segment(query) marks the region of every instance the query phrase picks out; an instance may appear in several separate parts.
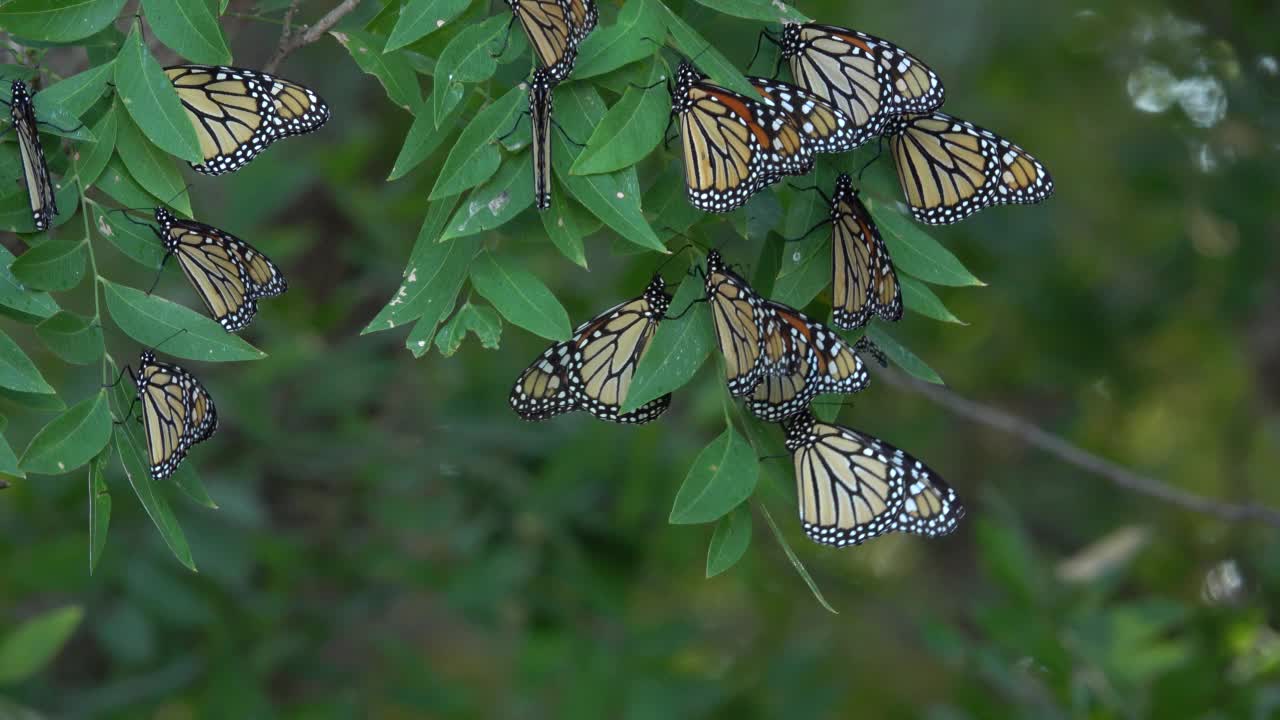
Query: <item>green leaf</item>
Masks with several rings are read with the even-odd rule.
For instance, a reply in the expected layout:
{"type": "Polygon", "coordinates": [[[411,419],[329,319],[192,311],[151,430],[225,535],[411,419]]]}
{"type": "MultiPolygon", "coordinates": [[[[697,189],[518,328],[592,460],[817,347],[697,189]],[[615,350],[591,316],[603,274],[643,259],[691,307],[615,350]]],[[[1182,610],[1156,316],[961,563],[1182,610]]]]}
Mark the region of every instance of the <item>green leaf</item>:
{"type": "Polygon", "coordinates": [[[477,257],[471,268],[471,280],[476,291],[493,305],[509,322],[555,342],[569,339],[571,328],[567,312],[548,288],[535,276],[508,257],[498,257],[486,251],[477,257]]]}
{"type": "Polygon", "coordinates": [[[898,275],[905,307],[917,313],[940,321],[966,325],[963,321],[954,315],[928,286],[910,277],[898,275]]]}
{"type": "Polygon", "coordinates": [[[391,181],[399,179],[411,171],[430,155],[451,132],[460,114],[461,104],[454,105],[452,110],[438,121],[432,103],[424,102],[414,114],[413,121],[387,180],[391,181]]]}
{"type": "Polygon", "coordinates": [[[564,256],[586,270],[587,266],[583,241],[584,237],[600,227],[601,223],[583,210],[575,203],[567,197],[562,187],[552,184],[551,206],[540,213],[544,228],[551,240],[564,256]]]}
{"type": "Polygon", "coordinates": [[[807,570],[781,532],[765,504],[761,503],[758,506],[775,538],[795,569],[820,605],[832,614],[839,614],[828,602],[807,570]]]}
{"type": "MultiPolygon", "coordinates": [[[[437,242],[456,203],[456,197],[431,202],[403,275],[402,284],[388,303],[361,332],[365,334],[394,328],[421,318],[431,323],[431,331],[453,306],[454,300],[467,276],[470,264],[479,248],[479,243],[474,239],[461,239],[447,243],[437,242]]],[[[423,347],[431,341],[429,336],[423,347]]]]}
{"type": "Polygon", "coordinates": [[[66,409],[66,404],[54,393],[32,393],[16,391],[0,386],[0,396],[22,407],[39,412],[60,412],[66,409]]]}
{"type": "Polygon", "coordinates": [[[135,25],[125,42],[115,64],[115,82],[117,93],[129,114],[147,137],[163,150],[192,163],[201,163],[203,158],[195,132],[194,121],[187,114],[174,87],[161,67],[154,59],[141,39],[139,28],[135,25]]]}
{"type": "Polygon", "coordinates": [[[725,14],[747,19],[772,23],[795,22],[803,23],[811,20],[793,8],[779,0],[696,0],[699,4],[725,14]]]}
{"type": "Polygon", "coordinates": [[[115,434],[115,442],[125,473],[139,500],[174,556],[193,572],[196,568],[186,538],[167,500],[157,490],[156,483],[149,474],[149,467],[145,462],[145,445],[132,431],[121,425],[115,434]]]}
{"type": "Polygon", "coordinates": [[[456,35],[441,53],[433,76],[432,105],[435,113],[439,118],[444,116],[457,106],[463,95],[462,84],[484,81],[492,77],[497,67],[496,61],[490,53],[493,40],[506,31],[510,19],[500,15],[495,15],[482,23],[469,26],[456,35]]]}
{"type": "Polygon", "coordinates": [[[149,194],[169,205],[182,214],[188,216],[192,215],[187,185],[180,171],[170,156],[147,139],[139,128],[126,116],[119,119],[117,134],[117,151],[131,177],[149,194]]]}
{"type": "MultiPolygon", "coordinates": [[[[634,165],[650,153],[662,140],[670,111],[669,98],[664,87],[653,87],[647,90],[629,87],[618,102],[613,105],[596,126],[585,148],[574,162],[570,172],[576,175],[586,175],[614,171],[634,165]]],[[[665,68],[656,60],[651,64],[648,79],[641,85],[649,85],[661,77],[665,68]]]]}
{"type": "Polygon", "coordinates": [[[110,459],[112,450],[109,444],[90,465],[89,472],[89,555],[90,575],[94,572],[104,549],[109,527],[112,504],[112,499],[104,477],[104,470],[110,459]]]}
{"type": "Polygon", "coordinates": [[[408,0],[400,9],[399,16],[383,51],[390,52],[414,42],[441,28],[467,8],[472,0],[408,0]]]}
{"type": "Polygon", "coordinates": [[[191,62],[215,65],[231,64],[232,57],[211,7],[205,0],[142,0],[143,12],[151,29],[161,41],[191,62]]]}
{"type": "MultiPolygon", "coordinates": [[[[25,472],[20,467],[16,455],[7,440],[2,436],[0,436],[0,477],[5,476],[19,478],[26,478],[25,472]]],[[[7,423],[1,415],[0,418],[0,430],[2,430],[7,423]]]]}
{"type": "Polygon", "coordinates": [[[440,330],[436,337],[435,342],[442,356],[449,357],[457,352],[468,330],[477,336],[483,348],[498,350],[502,327],[501,320],[493,309],[486,306],[466,302],[440,330]]]}
{"type": "MultiPolygon", "coordinates": [[[[954,255],[907,217],[889,208],[881,208],[879,212],[873,212],[874,219],[889,249],[891,258],[896,268],[927,282],[947,286],[981,286],[985,284],[969,272],[954,255]]],[[[870,211],[878,204],[864,194],[862,198],[870,211]]]]}
{"type": "Polygon", "coordinates": [[[106,27],[119,15],[126,0],[14,0],[0,7],[0,30],[23,38],[62,43],[70,42],[91,36],[106,27]]]}
{"type": "Polygon", "coordinates": [[[746,504],[742,504],[717,522],[708,550],[706,568],[706,577],[710,578],[725,572],[736,564],[744,554],[750,543],[752,531],[752,523],[750,509],[746,504]]]}
{"type": "Polygon", "coordinates": [[[78,285],[85,273],[86,259],[84,243],[78,240],[48,240],[27,250],[10,265],[10,269],[15,277],[26,286],[42,290],[58,291],[71,289],[78,285]]]}
{"type": "Polygon", "coordinates": [[[411,112],[421,106],[423,100],[417,74],[405,55],[399,52],[383,54],[380,49],[383,44],[381,37],[362,31],[346,31],[335,36],[348,51],[362,71],[377,78],[394,104],[411,112]]]}
{"type": "Polygon", "coordinates": [[[703,308],[690,305],[702,297],[702,285],[698,282],[683,282],[673,297],[670,314],[686,313],[677,319],[666,319],[660,323],[653,339],[638,364],[620,413],[630,412],[648,402],[685,385],[696,373],[708,356],[714,343],[710,314],[703,308]]]}
{"type": "Polygon", "coordinates": [[[804,241],[785,244],[779,273],[773,287],[773,300],[802,309],[832,283],[832,260],[829,236],[820,235],[804,241]]]}
{"type": "Polygon", "coordinates": [[[21,456],[19,462],[24,471],[31,473],[58,475],[72,471],[82,466],[97,455],[109,442],[112,430],[112,422],[106,391],[101,390],[92,396],[76,404],[51,421],[36,434],[21,456]]]}
{"type": "Polygon", "coordinates": [[[877,325],[873,324],[866,328],[866,335],[883,351],[890,361],[911,375],[934,384],[944,384],[941,377],[918,357],[889,335],[877,325]]]}
{"type": "Polygon", "coordinates": [[[758,97],[758,93],[745,79],[742,74],[714,45],[709,42],[671,10],[662,5],[666,13],[666,24],[676,47],[686,58],[696,58],[697,68],[710,76],[713,81],[722,86],[747,97],[758,97]]]}
{"type": "Polygon", "coordinates": [[[119,203],[126,207],[148,207],[158,205],[159,201],[141,187],[125,167],[118,154],[114,154],[108,162],[96,184],[97,188],[102,190],[119,203]]]}
{"type": "MultiPolygon", "coordinates": [[[[572,175],[570,170],[580,152],[579,148],[571,144],[563,137],[564,133],[554,134],[552,163],[559,180],[582,205],[625,238],[643,248],[666,253],[666,249],[645,220],[640,204],[641,194],[635,168],[631,167],[612,173],[583,176],[572,175]]],[[[605,105],[597,92],[586,84],[575,83],[561,88],[557,94],[558,116],[571,137],[588,137],[591,129],[605,114],[605,105]]]]}
{"type": "MultiPolygon", "coordinates": [[[[36,232],[27,194],[24,189],[19,192],[0,198],[0,230],[6,230],[17,233],[32,233],[36,232]]],[[[74,183],[62,183],[59,179],[55,179],[55,203],[59,210],[51,224],[54,229],[64,224],[74,216],[79,203],[79,191],[74,183]]],[[[20,182],[14,178],[13,182],[22,187],[20,182]]]]}
{"type": "Polygon", "coordinates": [[[432,201],[458,194],[485,181],[498,170],[501,160],[501,155],[494,141],[497,136],[508,131],[520,115],[519,107],[526,93],[517,86],[481,110],[460,134],[441,169],[429,196],[432,201]]]}
{"type": "Polygon", "coordinates": [[[120,213],[109,212],[98,206],[95,210],[95,225],[99,234],[112,243],[120,252],[148,269],[158,270],[161,266],[166,251],[153,231],[149,227],[136,224],[128,220],[120,213]]]}
{"type": "Polygon", "coordinates": [[[47,395],[55,392],[21,348],[6,333],[0,332],[0,386],[17,392],[47,395]]]}
{"type": "Polygon", "coordinates": [[[665,13],[655,0],[627,0],[615,24],[595,30],[581,45],[572,78],[578,80],[606,74],[626,65],[654,55],[658,50],[653,41],[662,39],[666,34],[665,13]]]}
{"type": "Polygon", "coordinates": [[[506,223],[533,204],[534,200],[531,153],[525,153],[517,157],[509,159],[492,178],[471,192],[450,221],[440,242],[445,242],[453,238],[466,236],[494,229],[506,223]]]}
{"type": "Polygon", "coordinates": [[[211,509],[218,509],[218,505],[210,496],[193,464],[189,463],[184,463],[177,468],[171,478],[174,483],[192,500],[201,506],[211,509]]]}
{"type": "Polygon", "coordinates": [[[727,427],[724,433],[699,453],[676,496],[669,520],[670,524],[690,524],[712,522],[724,516],[750,497],[756,486],[759,470],[759,463],[753,448],[731,427],[727,427]]]}
{"type": "Polygon", "coordinates": [[[103,279],[108,309],[114,321],[125,333],[145,346],[154,348],[163,343],[162,351],[167,355],[208,362],[264,359],[266,354],[250,345],[239,337],[228,333],[216,322],[185,307],[133,288],[112,283],[103,279]]]}
{"type": "Polygon", "coordinates": [[[114,61],[89,68],[89,69],[55,83],[37,93],[33,101],[36,109],[37,116],[52,123],[50,114],[55,108],[76,118],[82,117],[102,96],[113,76],[114,70],[114,61]]]}
{"type": "Polygon", "coordinates": [[[0,685],[12,685],[28,679],[46,667],[64,646],[81,622],[84,613],[80,606],[70,605],[42,613],[24,622],[0,640],[0,685]]]}
{"type": "Polygon", "coordinates": [[[15,258],[6,248],[0,247],[0,311],[24,322],[37,322],[58,312],[59,306],[48,294],[28,288],[19,281],[9,269],[15,258]]]}
{"type": "Polygon", "coordinates": [[[95,142],[82,144],[74,150],[72,157],[74,172],[82,187],[86,189],[94,185],[107,165],[114,152],[120,114],[117,110],[117,104],[113,103],[92,128],[96,138],[95,142]]]}
{"type": "Polygon", "coordinates": [[[86,318],[70,312],[63,311],[41,322],[36,328],[36,332],[49,349],[65,361],[72,364],[85,365],[97,361],[104,354],[104,344],[101,326],[93,323],[91,318],[86,318]]]}

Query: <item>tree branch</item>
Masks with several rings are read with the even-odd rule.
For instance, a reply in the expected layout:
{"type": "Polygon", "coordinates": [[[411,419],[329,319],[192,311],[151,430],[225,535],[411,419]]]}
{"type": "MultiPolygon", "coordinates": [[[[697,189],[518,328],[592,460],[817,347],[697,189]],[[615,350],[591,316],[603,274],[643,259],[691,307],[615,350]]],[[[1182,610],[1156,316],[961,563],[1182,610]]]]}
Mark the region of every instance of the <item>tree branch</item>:
{"type": "Polygon", "coordinates": [[[291,25],[299,0],[293,0],[285,16],[284,26],[278,48],[263,69],[266,73],[274,73],[279,64],[290,54],[300,48],[317,41],[344,17],[359,5],[360,0],[343,0],[313,25],[298,33],[293,32],[291,25]]]}
{"type": "Polygon", "coordinates": [[[1204,497],[1169,485],[1155,478],[1143,475],[1084,450],[1026,420],[999,409],[964,398],[946,387],[925,382],[893,370],[883,370],[876,376],[896,388],[909,390],[925,397],[955,414],[980,424],[1009,434],[1072,465],[1104,478],[1119,487],[1193,511],[1232,521],[1250,521],[1280,528],[1280,511],[1266,506],[1249,503],[1231,503],[1204,497]]]}

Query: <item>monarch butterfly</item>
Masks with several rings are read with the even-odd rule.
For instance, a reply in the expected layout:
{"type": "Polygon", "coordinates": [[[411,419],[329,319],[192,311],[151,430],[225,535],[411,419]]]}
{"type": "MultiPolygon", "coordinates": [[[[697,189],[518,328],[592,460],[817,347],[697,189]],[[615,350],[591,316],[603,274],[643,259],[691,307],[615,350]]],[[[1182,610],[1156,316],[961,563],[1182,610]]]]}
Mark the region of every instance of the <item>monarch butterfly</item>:
{"type": "Polygon", "coordinates": [[[838,327],[851,330],[863,327],[873,313],[889,321],[899,321],[903,312],[901,290],[888,250],[869,212],[853,189],[849,175],[841,173],[837,179],[831,209],[833,261],[833,323],[838,327]]]}
{"type": "Polygon", "coordinates": [[[885,128],[896,163],[899,179],[913,216],[919,221],[930,224],[952,224],[984,208],[999,204],[1028,204],[1041,202],[1053,193],[1053,182],[1047,170],[1039,161],[1017,145],[981,127],[940,112],[904,116],[893,120],[885,128]]]}
{"type": "Polygon", "coordinates": [[[887,532],[900,532],[939,537],[952,533],[965,512],[954,490],[919,460],[881,440],[847,427],[819,422],[808,409],[794,416],[786,425],[786,448],[793,453],[800,516],[805,533],[816,542],[839,547],[857,545],[887,532]]]}
{"type": "Polygon", "coordinates": [[[193,65],[175,65],[164,70],[176,89],[198,137],[204,161],[191,166],[198,172],[217,175],[238,170],[278,139],[314,131],[324,125],[330,117],[329,107],[311,89],[268,74],[246,69],[223,66],[193,65]]]}
{"type": "Polygon", "coordinates": [[[152,351],[141,352],[139,369],[136,376],[129,367],[130,374],[138,388],[138,400],[142,406],[142,419],[145,430],[151,476],[162,481],[175,471],[192,446],[211,437],[217,429],[217,415],[213,401],[201,383],[187,371],[175,365],[157,360],[152,351]]]}
{"type": "Polygon", "coordinates": [[[286,280],[274,263],[247,243],[222,230],[199,222],[177,218],[165,208],[156,208],[154,217],[161,227],[152,229],[163,244],[168,255],[176,256],[183,270],[213,317],[227,332],[237,332],[251,323],[256,312],[258,299],[277,296],[287,289],[286,280]]]}
{"type": "Polygon", "coordinates": [[[712,249],[707,256],[704,277],[706,298],[711,308],[717,343],[725,360],[726,382],[732,396],[745,396],[755,389],[763,374],[783,361],[784,347],[781,336],[777,331],[778,319],[766,300],[753,290],[743,278],[727,267],[718,251],[712,249]]]}
{"type": "Polygon", "coordinates": [[[899,114],[929,112],[941,106],[945,98],[943,86],[935,73],[916,57],[892,43],[868,34],[832,25],[786,23],[780,44],[782,57],[788,60],[795,83],[829,102],[852,120],[855,148],[880,134],[887,121],[899,114]]]}
{"type": "Polygon", "coordinates": [[[593,0],[506,0],[515,18],[519,20],[542,67],[548,69],[554,82],[558,82],[566,78],[573,69],[578,45],[585,39],[598,23],[598,9],[593,0]]]}
{"type": "Polygon", "coordinates": [[[682,61],[677,70],[675,87],[672,91],[672,116],[679,116],[689,201],[697,208],[709,212],[727,212],[741,206],[755,193],[787,175],[805,174],[813,168],[812,151],[804,141],[800,131],[784,110],[767,97],[760,100],[745,97],[710,82],[687,61],[682,61]]]}
{"type": "Polygon", "coordinates": [[[765,301],[778,320],[767,332],[765,345],[782,347],[781,360],[773,364],[769,372],[763,373],[747,402],[748,409],[760,419],[776,423],[806,408],[811,400],[819,394],[851,394],[865,389],[869,383],[869,374],[854,349],[826,326],[781,303],[765,301]]]}
{"type": "Polygon", "coordinates": [[[48,229],[51,221],[58,213],[53,185],[39,138],[32,97],[28,92],[25,82],[13,80],[10,107],[12,126],[16,131],[24,185],[27,191],[34,224],[37,231],[48,229]]]}
{"type": "Polygon", "coordinates": [[[887,356],[879,346],[867,336],[863,335],[855,344],[854,351],[860,354],[865,353],[870,355],[883,368],[888,368],[888,360],[887,356]]]}
{"type": "Polygon", "coordinates": [[[550,71],[545,68],[540,68],[534,71],[529,90],[529,111],[532,130],[532,154],[535,196],[535,203],[538,210],[549,209],[551,202],[551,135],[553,92],[555,82],[550,71]]]}
{"type": "Polygon", "coordinates": [[[811,151],[815,153],[839,153],[851,150],[860,144],[852,122],[847,115],[820,97],[800,87],[772,79],[760,77],[748,77],[747,79],[761,95],[773,101],[790,116],[794,125],[799,128],[811,151]]]}
{"type": "Polygon", "coordinates": [[[552,345],[518,378],[508,400],[520,418],[532,421],[542,420],[573,410],[585,410],[599,418],[620,423],[641,424],[655,419],[668,409],[671,399],[669,393],[627,413],[618,413],[624,402],[636,367],[646,351],[671,302],[662,277],[655,275],[641,296],[612,307],[578,327],[570,340],[552,345]]]}

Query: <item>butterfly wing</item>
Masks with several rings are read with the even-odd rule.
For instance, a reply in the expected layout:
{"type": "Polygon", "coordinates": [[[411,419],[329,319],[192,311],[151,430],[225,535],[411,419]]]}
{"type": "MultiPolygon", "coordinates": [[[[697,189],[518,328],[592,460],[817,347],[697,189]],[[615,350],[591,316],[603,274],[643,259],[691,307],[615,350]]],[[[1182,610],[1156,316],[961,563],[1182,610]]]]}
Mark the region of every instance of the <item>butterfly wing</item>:
{"type": "Polygon", "coordinates": [[[572,341],[567,341],[556,344],[549,348],[523,372],[517,380],[509,397],[509,404],[522,419],[529,421],[541,421],[577,409],[577,401],[568,380],[569,366],[572,361],[572,341]]]}
{"type": "Polygon", "coordinates": [[[761,77],[749,77],[748,81],[765,97],[771,100],[790,116],[794,126],[798,128],[808,147],[815,153],[841,153],[854,149],[859,143],[852,121],[846,115],[818,96],[802,88],[779,81],[761,77]]]}
{"type": "MultiPolygon", "coordinates": [[[[711,309],[717,343],[724,358],[728,389],[733,396],[742,396],[751,393],[758,382],[762,371],[761,362],[766,353],[765,340],[775,320],[765,301],[744,280],[725,265],[718,252],[712,251],[708,255],[705,273],[705,294],[711,309]]],[[[783,351],[778,346],[769,350],[772,356],[779,357],[783,351]]]]}
{"type": "Polygon", "coordinates": [[[598,23],[599,15],[595,0],[565,0],[567,7],[567,15],[570,21],[572,45],[576,47],[582,43],[598,23]]]}
{"type": "Polygon", "coordinates": [[[201,173],[216,175],[234,171],[245,165],[276,140],[289,136],[312,132],[326,123],[330,115],[329,107],[310,89],[277,77],[251,70],[223,66],[180,65],[165,68],[165,72],[175,87],[198,137],[204,160],[191,166],[201,173]]]}
{"type": "Polygon", "coordinates": [[[818,422],[808,410],[795,416],[787,426],[786,446],[793,454],[801,519],[806,534],[816,542],[840,547],[859,544],[888,532],[905,532],[935,537],[951,533],[965,512],[953,490],[919,461],[902,451],[878,439],[850,428],[818,422]]]}
{"type": "Polygon", "coordinates": [[[618,413],[626,398],[636,367],[645,353],[670,303],[670,296],[666,295],[662,278],[656,275],[642,296],[611,309],[578,328],[572,341],[575,347],[575,361],[570,370],[570,383],[582,407],[597,417],[614,422],[639,424],[650,421],[665,412],[671,402],[669,393],[625,414],[618,413]]]}
{"type": "Polygon", "coordinates": [[[35,229],[41,231],[46,230],[57,213],[54,189],[39,136],[32,99],[22,82],[16,80],[12,86],[10,108],[13,125],[16,130],[24,185],[27,191],[35,229]]]}
{"type": "Polygon", "coordinates": [[[152,477],[160,481],[172,475],[185,457],[190,447],[211,437],[217,428],[216,412],[211,398],[196,378],[178,366],[158,361],[148,353],[144,353],[137,380],[139,397],[148,451],[148,460],[152,477]]]}
{"type": "MultiPolygon", "coordinates": [[[[571,70],[574,60],[574,51],[577,43],[573,18],[576,11],[585,20],[587,16],[585,4],[576,10],[570,4],[581,0],[507,0],[508,5],[524,30],[540,66],[551,70],[557,81],[567,76],[571,70]]],[[[588,29],[579,33],[584,38],[588,29]]]]}
{"type": "Polygon", "coordinates": [[[778,422],[806,408],[811,400],[819,394],[849,394],[861,391],[869,384],[869,375],[854,350],[830,329],[788,306],[771,301],[765,301],[777,319],[776,337],[766,337],[766,348],[773,346],[783,348],[778,361],[772,363],[762,375],[747,404],[749,410],[764,421],[778,422]]]}
{"type": "MultiPolygon", "coordinates": [[[[226,239],[231,236],[199,222],[171,219],[162,224],[161,234],[167,250],[176,256],[183,271],[213,318],[228,332],[237,332],[251,324],[257,309],[253,282],[237,248],[226,239]]],[[[244,245],[257,258],[263,257],[244,245]]]]}
{"type": "Polygon", "coordinates": [[[881,133],[886,122],[897,114],[928,112],[942,105],[945,92],[936,74],[916,57],[892,43],[871,35],[842,27],[819,24],[787,24],[783,31],[782,54],[787,58],[796,84],[825,99],[851,119],[854,129],[854,144],[859,146],[881,133]]]}
{"type": "Polygon", "coordinates": [[[737,94],[708,82],[686,62],[678,68],[676,88],[673,92],[673,112],[679,116],[688,198],[695,207],[708,212],[727,212],[742,206],[755,193],[787,175],[805,174],[813,168],[812,152],[803,141],[799,130],[781,109],[737,94]]]}
{"type": "Polygon", "coordinates": [[[836,191],[832,199],[833,301],[833,321],[836,326],[849,330],[861,328],[874,313],[889,321],[900,320],[903,310],[900,286],[886,245],[868,210],[853,191],[847,175],[841,175],[837,181],[836,191]]]}
{"type": "Polygon", "coordinates": [[[930,224],[948,224],[957,222],[984,208],[999,204],[1027,204],[1041,202],[1053,193],[1053,181],[1043,164],[1016,144],[981,127],[940,112],[904,117],[890,124],[886,129],[897,166],[899,180],[913,215],[919,221],[930,224]]]}

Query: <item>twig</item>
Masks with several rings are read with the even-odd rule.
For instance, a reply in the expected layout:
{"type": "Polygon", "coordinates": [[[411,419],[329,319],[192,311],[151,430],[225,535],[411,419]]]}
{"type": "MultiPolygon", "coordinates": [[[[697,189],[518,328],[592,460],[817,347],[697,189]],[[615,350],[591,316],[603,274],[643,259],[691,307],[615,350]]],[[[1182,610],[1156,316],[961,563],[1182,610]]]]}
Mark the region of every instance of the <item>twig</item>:
{"type": "Polygon", "coordinates": [[[283,59],[296,50],[317,41],[344,17],[359,5],[360,0],[343,0],[318,21],[299,34],[292,31],[291,22],[299,0],[294,0],[286,12],[284,28],[278,48],[264,67],[264,72],[273,73],[283,59]]]}
{"type": "Polygon", "coordinates": [[[884,370],[877,374],[878,378],[895,387],[918,393],[955,414],[1014,436],[1070,464],[1102,477],[1122,488],[1176,505],[1185,509],[1232,521],[1250,521],[1280,528],[1280,511],[1266,506],[1249,503],[1233,503],[1216,500],[1173,487],[1155,478],[1143,475],[1086,451],[1042,429],[1031,422],[998,409],[964,398],[948,388],[913,378],[894,370],[884,370]]]}

